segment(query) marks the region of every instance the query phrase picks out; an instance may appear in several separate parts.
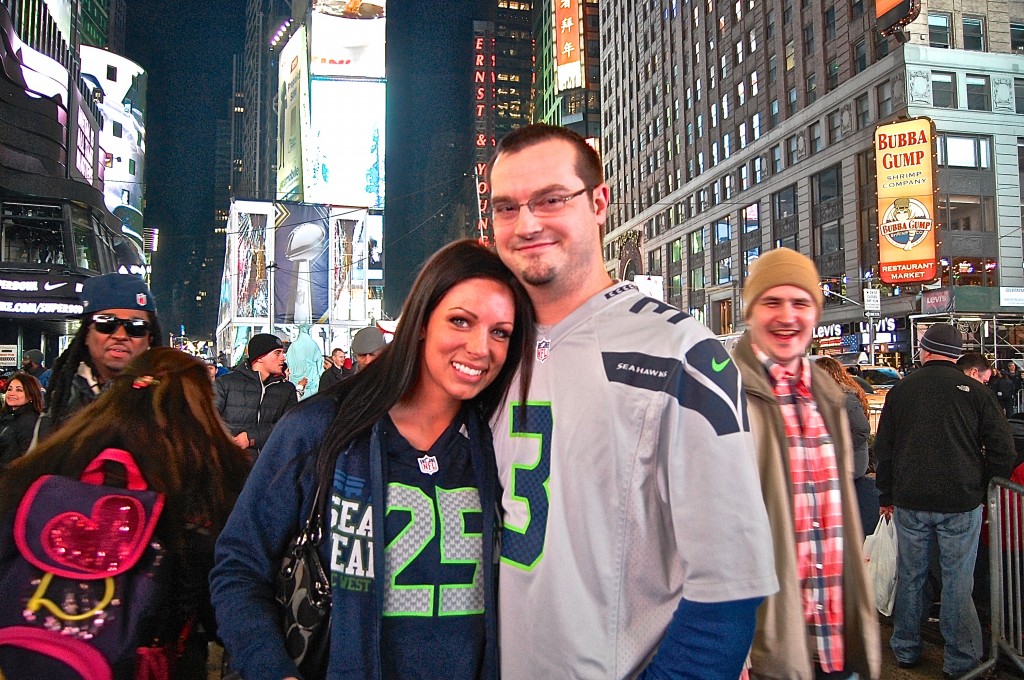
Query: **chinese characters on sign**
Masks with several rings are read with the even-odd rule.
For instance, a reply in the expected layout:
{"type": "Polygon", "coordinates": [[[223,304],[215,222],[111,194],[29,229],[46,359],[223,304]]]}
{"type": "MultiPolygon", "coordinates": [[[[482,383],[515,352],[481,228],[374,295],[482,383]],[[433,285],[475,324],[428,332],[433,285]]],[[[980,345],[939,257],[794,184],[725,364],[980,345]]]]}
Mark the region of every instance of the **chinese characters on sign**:
{"type": "Polygon", "coordinates": [[[560,91],[584,87],[583,31],[580,0],[555,0],[554,43],[556,50],[556,91],[560,91]]]}

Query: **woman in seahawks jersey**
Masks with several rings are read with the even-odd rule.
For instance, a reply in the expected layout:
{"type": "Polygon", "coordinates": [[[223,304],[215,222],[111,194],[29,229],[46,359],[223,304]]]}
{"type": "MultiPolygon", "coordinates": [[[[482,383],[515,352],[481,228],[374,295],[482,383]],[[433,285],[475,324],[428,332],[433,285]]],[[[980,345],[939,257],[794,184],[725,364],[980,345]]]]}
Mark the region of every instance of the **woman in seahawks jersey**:
{"type": "MultiPolygon", "coordinates": [[[[487,422],[511,386],[515,372],[533,344],[533,312],[524,289],[493,253],[467,239],[447,246],[429,259],[407,298],[393,341],[371,366],[291,410],[275,427],[217,544],[217,564],[210,579],[220,635],[243,678],[298,678],[296,666],[286,651],[273,580],[285,550],[309,512],[318,481],[330,481],[329,510],[319,554],[330,575],[332,604],[328,678],[477,680],[497,677],[495,590],[497,476],[487,422]]],[[[529,380],[529,362],[525,363],[519,388],[525,394],[529,380]]]]}

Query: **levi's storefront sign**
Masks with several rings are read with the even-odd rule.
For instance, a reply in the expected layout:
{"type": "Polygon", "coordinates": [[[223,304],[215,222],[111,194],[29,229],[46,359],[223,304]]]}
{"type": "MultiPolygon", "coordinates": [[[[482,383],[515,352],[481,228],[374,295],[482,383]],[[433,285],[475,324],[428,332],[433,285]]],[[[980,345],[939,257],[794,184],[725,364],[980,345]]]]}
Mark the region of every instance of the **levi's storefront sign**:
{"type": "Polygon", "coordinates": [[[934,124],[926,116],[876,127],[874,142],[876,158],[880,261],[880,275],[883,282],[893,284],[929,282],[936,278],[936,261],[934,203],[934,124]]]}
{"type": "Polygon", "coordinates": [[[79,296],[84,278],[58,275],[7,272],[0,274],[0,317],[13,318],[27,317],[58,320],[81,315],[83,311],[79,296]]]}

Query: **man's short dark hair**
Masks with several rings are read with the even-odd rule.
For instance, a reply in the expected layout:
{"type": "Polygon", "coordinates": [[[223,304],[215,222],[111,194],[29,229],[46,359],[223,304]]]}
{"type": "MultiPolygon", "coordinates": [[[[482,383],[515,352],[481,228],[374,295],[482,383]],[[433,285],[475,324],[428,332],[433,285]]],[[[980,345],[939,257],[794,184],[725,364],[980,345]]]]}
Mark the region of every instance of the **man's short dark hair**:
{"type": "Polygon", "coordinates": [[[345,355],[345,350],[341,349],[343,348],[336,347],[331,350],[331,356],[336,353],[340,352],[345,355]]]}
{"type": "Polygon", "coordinates": [[[490,169],[502,154],[513,154],[540,143],[552,140],[561,140],[570,143],[577,150],[576,173],[589,189],[593,189],[604,182],[603,165],[600,157],[594,148],[590,146],[582,136],[567,128],[540,123],[526,126],[513,131],[500,140],[490,163],[490,169]]]}
{"type": "Polygon", "coordinates": [[[974,352],[969,352],[960,356],[956,363],[959,368],[965,373],[976,368],[979,372],[992,369],[992,365],[990,361],[980,353],[974,352]]]}

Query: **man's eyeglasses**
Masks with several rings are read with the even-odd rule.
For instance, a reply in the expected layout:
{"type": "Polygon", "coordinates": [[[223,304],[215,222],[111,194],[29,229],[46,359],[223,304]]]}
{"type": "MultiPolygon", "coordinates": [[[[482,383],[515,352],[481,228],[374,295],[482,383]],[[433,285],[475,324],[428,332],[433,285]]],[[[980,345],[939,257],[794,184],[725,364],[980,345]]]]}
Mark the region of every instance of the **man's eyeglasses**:
{"type": "Polygon", "coordinates": [[[124,319],[110,315],[98,315],[93,315],[92,322],[92,326],[97,332],[108,335],[115,333],[119,326],[123,328],[128,336],[134,338],[140,338],[145,336],[151,332],[151,324],[147,321],[143,319],[124,319]]]}
{"type": "Polygon", "coordinates": [[[493,205],[494,220],[498,222],[510,223],[516,220],[522,207],[526,206],[534,216],[543,218],[557,216],[564,211],[568,202],[573,199],[580,196],[589,191],[589,187],[585,187],[569,195],[551,194],[542,196],[523,203],[510,203],[498,202],[493,205]]]}

